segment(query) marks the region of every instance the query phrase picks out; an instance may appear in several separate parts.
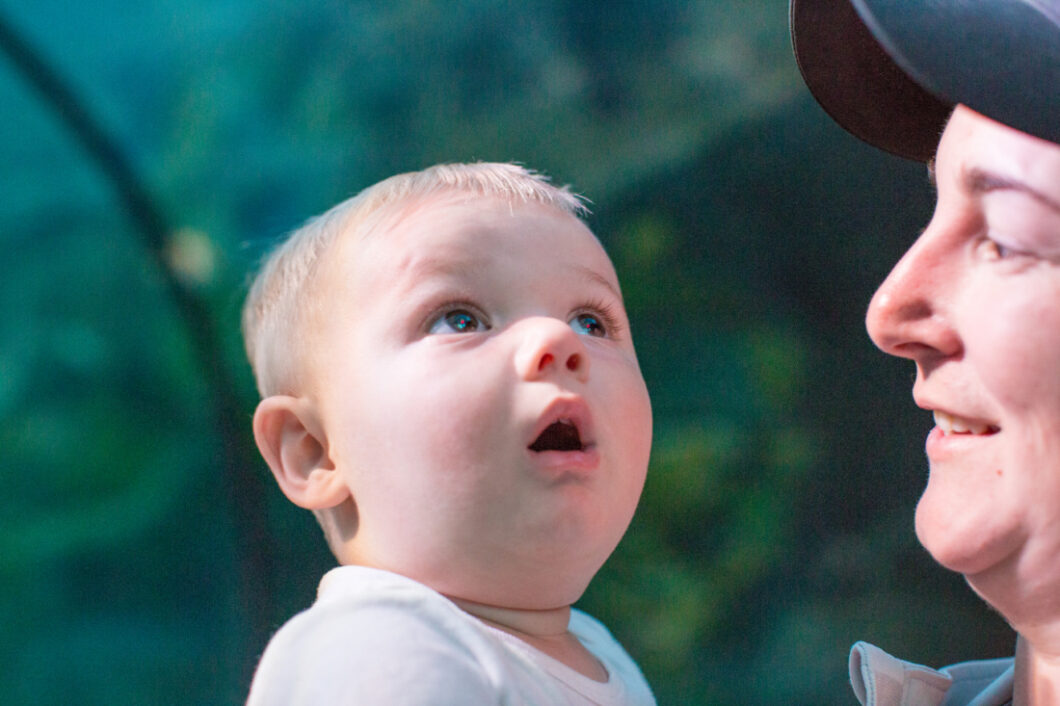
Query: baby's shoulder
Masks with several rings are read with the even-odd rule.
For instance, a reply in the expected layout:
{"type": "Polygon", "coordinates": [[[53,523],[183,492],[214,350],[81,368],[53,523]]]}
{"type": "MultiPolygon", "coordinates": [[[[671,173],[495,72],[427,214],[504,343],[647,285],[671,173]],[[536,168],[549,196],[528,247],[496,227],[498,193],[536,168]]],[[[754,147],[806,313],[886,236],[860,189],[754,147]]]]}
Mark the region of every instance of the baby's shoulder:
{"type": "Polygon", "coordinates": [[[262,657],[254,679],[249,704],[281,704],[368,702],[417,703],[420,690],[427,704],[447,693],[490,694],[493,689],[484,676],[480,658],[484,647],[472,619],[439,594],[409,579],[380,571],[355,567],[342,567],[329,572],[322,581],[316,603],[290,620],[273,636],[262,657]]]}
{"type": "Polygon", "coordinates": [[[366,644],[375,649],[390,643],[407,646],[432,637],[449,641],[474,638],[476,633],[474,620],[437,592],[411,579],[385,571],[363,567],[343,566],[328,572],[321,581],[317,599],[311,607],[294,617],[278,632],[273,641],[291,640],[299,643],[340,640],[347,650],[353,644],[366,644]]]}

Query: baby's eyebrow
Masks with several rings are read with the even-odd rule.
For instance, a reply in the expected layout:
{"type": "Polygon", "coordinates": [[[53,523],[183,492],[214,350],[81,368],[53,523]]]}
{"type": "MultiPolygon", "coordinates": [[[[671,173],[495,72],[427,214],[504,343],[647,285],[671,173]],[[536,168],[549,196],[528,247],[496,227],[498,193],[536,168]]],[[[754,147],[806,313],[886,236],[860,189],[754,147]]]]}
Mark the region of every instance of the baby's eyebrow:
{"type": "Polygon", "coordinates": [[[574,269],[591,281],[600,285],[609,290],[620,302],[624,302],[621,292],[616,287],[610,280],[602,275],[593,268],[582,265],[577,265],[574,269]]]}
{"type": "Polygon", "coordinates": [[[465,278],[484,267],[488,266],[488,262],[476,259],[453,259],[442,257],[427,256],[415,259],[407,270],[409,277],[409,283],[413,285],[425,279],[441,276],[465,278]]]}
{"type": "MultiPolygon", "coordinates": [[[[453,277],[459,279],[468,278],[490,265],[489,259],[467,258],[452,259],[441,257],[427,256],[415,259],[407,270],[408,287],[412,288],[424,280],[434,277],[453,277]]],[[[607,290],[620,302],[624,304],[624,300],[620,291],[614,283],[595,269],[585,265],[571,265],[574,273],[607,290]]]]}

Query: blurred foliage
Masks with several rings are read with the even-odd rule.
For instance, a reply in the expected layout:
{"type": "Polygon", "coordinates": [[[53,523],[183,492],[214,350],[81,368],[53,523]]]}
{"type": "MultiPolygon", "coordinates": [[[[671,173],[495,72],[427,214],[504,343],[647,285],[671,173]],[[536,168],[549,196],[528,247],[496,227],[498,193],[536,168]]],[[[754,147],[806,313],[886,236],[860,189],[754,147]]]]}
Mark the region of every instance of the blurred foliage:
{"type": "MultiPolygon", "coordinates": [[[[0,4],[0,10],[72,84],[131,159],[171,222],[165,262],[208,309],[226,336],[214,362],[236,375],[247,434],[255,398],[238,337],[237,314],[246,273],[264,246],[307,217],[385,176],[441,161],[515,160],[544,171],[594,199],[591,223],[616,259],[656,415],[656,443],[644,500],[628,535],[581,602],[610,626],[643,667],[662,704],[850,703],[845,664],[849,643],[864,639],[931,665],[1007,653],[1012,635],[954,576],[937,569],[915,543],[910,517],[925,474],[920,444],[927,425],[908,404],[909,369],[874,352],[860,323],[869,295],[930,213],[931,196],[920,167],[875,152],[834,127],[805,94],[790,56],[784,0],[724,2],[412,1],[157,0],[152,3],[39,1],[0,4]]],[[[248,501],[221,478],[222,436],[212,418],[213,395],[158,270],[111,189],[48,106],[7,63],[0,62],[1,237],[7,255],[0,267],[0,469],[6,482],[0,502],[0,702],[7,704],[239,704],[269,630],[311,602],[317,580],[331,562],[314,522],[271,489],[262,507],[243,508],[264,517],[268,537],[248,537],[233,512],[248,501]],[[245,595],[237,568],[263,554],[272,559],[258,591],[245,595]]]]}

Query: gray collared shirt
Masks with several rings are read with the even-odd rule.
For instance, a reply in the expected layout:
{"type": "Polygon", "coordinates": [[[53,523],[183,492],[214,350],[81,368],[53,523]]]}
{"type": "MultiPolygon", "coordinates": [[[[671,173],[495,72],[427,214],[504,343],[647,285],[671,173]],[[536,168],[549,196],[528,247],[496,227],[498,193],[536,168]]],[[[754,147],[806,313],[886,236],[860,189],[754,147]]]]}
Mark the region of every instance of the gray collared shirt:
{"type": "Polygon", "coordinates": [[[1013,695],[1014,659],[1010,658],[964,662],[935,670],[925,666],[901,660],[868,643],[858,641],[850,652],[849,668],[852,687],[862,706],[1005,706],[1011,703],[1013,695]]]}

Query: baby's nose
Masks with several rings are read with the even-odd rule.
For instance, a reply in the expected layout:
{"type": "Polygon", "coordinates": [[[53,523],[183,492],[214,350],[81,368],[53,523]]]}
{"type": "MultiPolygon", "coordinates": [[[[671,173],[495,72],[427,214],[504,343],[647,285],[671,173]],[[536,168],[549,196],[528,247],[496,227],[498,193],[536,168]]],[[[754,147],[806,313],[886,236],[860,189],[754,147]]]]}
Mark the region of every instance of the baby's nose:
{"type": "Polygon", "coordinates": [[[516,366],[521,377],[526,380],[537,380],[556,375],[569,375],[581,382],[586,382],[588,378],[590,362],[581,336],[573,331],[571,327],[561,320],[549,317],[535,317],[522,322],[521,326],[523,338],[516,359],[516,366]]]}

